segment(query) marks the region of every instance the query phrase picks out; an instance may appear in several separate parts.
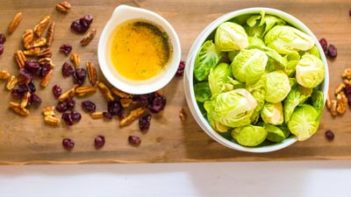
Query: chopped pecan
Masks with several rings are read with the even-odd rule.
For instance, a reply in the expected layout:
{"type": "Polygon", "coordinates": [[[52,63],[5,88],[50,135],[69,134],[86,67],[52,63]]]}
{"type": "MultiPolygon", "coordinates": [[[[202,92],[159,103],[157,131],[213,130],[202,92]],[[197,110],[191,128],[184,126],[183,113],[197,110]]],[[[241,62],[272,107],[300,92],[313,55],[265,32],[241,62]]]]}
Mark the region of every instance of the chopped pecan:
{"type": "Polygon", "coordinates": [[[17,52],[16,50],[15,56],[15,60],[17,63],[18,64],[19,68],[23,68],[27,59],[23,52],[24,51],[19,50],[17,52]]]}
{"type": "Polygon", "coordinates": [[[145,113],[145,109],[143,108],[139,108],[132,110],[127,116],[122,119],[121,119],[120,123],[120,127],[122,127],[126,126],[130,124],[135,120],[139,118],[139,117],[145,113]]]}
{"type": "Polygon", "coordinates": [[[182,109],[179,111],[179,117],[181,121],[185,121],[187,117],[186,110],[185,112],[184,108],[180,108],[182,109]]]}
{"type": "Polygon", "coordinates": [[[95,67],[93,63],[91,62],[87,62],[86,66],[87,68],[88,76],[89,82],[90,80],[91,85],[95,86],[97,82],[97,72],[95,67]]]}
{"type": "Polygon", "coordinates": [[[107,86],[102,82],[98,82],[97,85],[98,83],[98,87],[101,92],[107,101],[113,101],[114,99],[114,98],[111,92],[107,86]]]}
{"type": "Polygon", "coordinates": [[[42,37],[41,36],[44,32],[48,25],[49,25],[51,17],[49,16],[45,16],[45,17],[41,19],[37,25],[36,24],[34,28],[34,32],[38,37],[42,37]]]}
{"type": "Polygon", "coordinates": [[[94,112],[90,114],[93,119],[102,119],[103,117],[103,112],[94,112]]]}
{"type": "Polygon", "coordinates": [[[62,2],[57,4],[56,5],[56,10],[65,14],[69,12],[68,11],[71,9],[71,4],[69,2],[65,1],[62,2]]]}
{"type": "Polygon", "coordinates": [[[30,92],[26,92],[23,97],[20,103],[20,107],[23,108],[25,108],[28,104],[31,94],[30,92]]]}
{"type": "Polygon", "coordinates": [[[9,104],[9,108],[19,115],[24,116],[28,116],[29,114],[29,110],[25,108],[21,108],[20,104],[15,102],[10,102],[9,104]]]}
{"type": "Polygon", "coordinates": [[[23,41],[24,48],[28,49],[29,48],[30,48],[32,41],[33,43],[34,37],[34,33],[32,29],[26,29],[24,32],[22,37],[23,41]]]}
{"type": "Polygon", "coordinates": [[[55,29],[55,23],[54,21],[50,23],[48,30],[46,35],[47,43],[46,43],[49,48],[51,46],[54,39],[55,29]]]}
{"type": "Polygon", "coordinates": [[[115,88],[111,88],[111,91],[112,93],[120,98],[130,98],[133,96],[120,90],[115,88]]]}
{"type": "Polygon", "coordinates": [[[55,116],[44,116],[44,120],[45,124],[53,126],[59,126],[60,124],[60,118],[59,118],[55,116]]]}
{"type": "Polygon", "coordinates": [[[92,41],[96,34],[96,29],[92,29],[91,31],[86,34],[80,42],[81,46],[86,46],[92,41]]]}
{"type": "Polygon", "coordinates": [[[66,99],[74,97],[76,89],[76,86],[74,86],[74,87],[65,92],[59,96],[58,100],[61,101],[65,101],[66,99]]]}
{"type": "Polygon", "coordinates": [[[85,95],[91,94],[96,92],[96,88],[92,86],[79,86],[81,87],[77,87],[75,91],[78,96],[82,97],[83,96],[87,96],[85,95]]]}
{"type": "Polygon", "coordinates": [[[120,101],[123,108],[128,108],[133,101],[131,98],[121,98],[120,101]]]}
{"type": "Polygon", "coordinates": [[[21,12],[18,12],[14,17],[10,23],[7,30],[8,34],[12,34],[16,29],[22,20],[23,19],[22,14],[21,12]]]}
{"type": "Polygon", "coordinates": [[[347,79],[351,79],[351,68],[346,68],[343,73],[342,76],[342,77],[347,79]]]}
{"type": "Polygon", "coordinates": [[[52,52],[50,48],[44,48],[42,49],[41,49],[38,55],[38,57],[47,58],[51,58],[52,56],[52,52]]]}
{"type": "Polygon", "coordinates": [[[45,39],[47,38],[42,37],[40,38],[39,38],[33,41],[28,47],[28,48],[41,47],[45,45],[46,45],[47,40],[45,39]]]}
{"type": "Polygon", "coordinates": [[[39,47],[34,47],[36,48],[31,48],[23,51],[23,54],[26,56],[38,56],[41,50],[39,47]]]}
{"type": "Polygon", "coordinates": [[[0,73],[0,80],[8,80],[11,76],[11,75],[8,71],[4,70],[1,70],[0,73]]]}
{"type": "Polygon", "coordinates": [[[74,53],[73,52],[70,56],[70,59],[72,63],[73,63],[76,68],[79,68],[80,66],[80,56],[78,54],[74,53]]]}
{"type": "Polygon", "coordinates": [[[10,78],[9,77],[6,85],[6,89],[8,90],[11,90],[15,87],[18,82],[18,81],[17,77],[12,75],[10,78]]]}
{"type": "Polygon", "coordinates": [[[47,87],[48,83],[49,85],[49,82],[53,76],[53,69],[52,69],[48,72],[47,76],[46,74],[45,76],[40,82],[40,86],[44,88],[47,87]]]}

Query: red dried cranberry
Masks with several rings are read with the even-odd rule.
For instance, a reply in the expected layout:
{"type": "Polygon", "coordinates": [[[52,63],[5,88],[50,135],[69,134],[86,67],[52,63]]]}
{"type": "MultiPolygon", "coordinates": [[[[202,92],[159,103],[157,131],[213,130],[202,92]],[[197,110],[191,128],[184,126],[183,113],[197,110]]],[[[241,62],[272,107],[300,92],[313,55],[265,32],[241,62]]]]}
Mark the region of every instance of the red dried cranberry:
{"type": "Polygon", "coordinates": [[[333,132],[331,130],[327,130],[325,133],[325,137],[326,137],[328,141],[330,141],[334,140],[335,136],[333,132]]]}
{"type": "Polygon", "coordinates": [[[83,68],[78,68],[80,69],[76,69],[75,73],[73,75],[73,79],[75,84],[82,85],[84,84],[86,77],[86,70],[83,68]]]}
{"type": "Polygon", "coordinates": [[[58,102],[57,106],[56,104],[56,109],[57,111],[62,113],[67,111],[68,109],[67,104],[64,100],[63,102],[58,102]]]}
{"type": "Polygon", "coordinates": [[[45,63],[40,65],[42,67],[38,70],[40,70],[39,77],[43,78],[44,77],[49,73],[51,69],[51,65],[49,63],[45,63]]]}
{"type": "Polygon", "coordinates": [[[18,80],[22,83],[26,83],[26,84],[30,82],[31,80],[32,82],[32,76],[27,70],[22,68],[23,69],[20,69],[18,78],[20,79],[18,80]]]}
{"type": "Polygon", "coordinates": [[[83,101],[82,104],[82,108],[85,112],[90,113],[92,113],[96,111],[96,105],[92,102],[88,100],[87,101],[83,101]]]}
{"type": "Polygon", "coordinates": [[[71,116],[73,121],[75,122],[79,122],[81,119],[81,114],[78,112],[71,112],[71,116]]]}
{"type": "Polygon", "coordinates": [[[30,92],[31,93],[37,92],[36,91],[36,87],[34,83],[32,82],[34,81],[30,81],[28,84],[28,88],[30,92]]]}
{"type": "Polygon", "coordinates": [[[84,20],[88,25],[92,25],[91,24],[93,21],[93,16],[91,15],[87,15],[85,16],[79,20],[84,20]]]}
{"type": "Polygon", "coordinates": [[[183,76],[184,71],[185,67],[185,62],[183,61],[182,60],[179,64],[178,69],[176,73],[176,76],[183,76]]]}
{"type": "Polygon", "coordinates": [[[0,55],[2,55],[4,51],[4,47],[3,44],[0,44],[0,55]]]}
{"type": "Polygon", "coordinates": [[[111,120],[113,117],[111,113],[109,112],[103,112],[103,118],[107,120],[111,120]]]}
{"type": "Polygon", "coordinates": [[[62,142],[62,144],[65,149],[69,151],[73,149],[75,144],[74,141],[68,138],[64,138],[62,142]]]}
{"type": "Polygon", "coordinates": [[[73,110],[75,106],[75,101],[71,98],[70,98],[65,101],[67,105],[67,109],[69,110],[73,110]]]}
{"type": "Polygon", "coordinates": [[[119,101],[117,100],[112,101],[108,102],[107,107],[109,113],[114,116],[121,116],[123,111],[123,109],[119,101]]]}
{"type": "Polygon", "coordinates": [[[2,33],[0,33],[0,44],[4,44],[6,41],[6,36],[2,33]]]}
{"type": "Polygon", "coordinates": [[[33,92],[29,98],[29,105],[31,106],[35,106],[35,107],[39,106],[42,102],[42,100],[39,96],[34,93],[33,92]]]}
{"type": "Polygon", "coordinates": [[[145,132],[149,129],[150,125],[151,118],[151,114],[146,114],[148,115],[145,115],[139,118],[139,129],[144,132],[145,132]]]}
{"type": "Polygon", "coordinates": [[[31,60],[27,61],[26,60],[24,67],[29,73],[33,74],[37,74],[39,69],[40,69],[40,65],[37,61],[31,60]]]}
{"type": "Polygon", "coordinates": [[[138,146],[141,144],[141,140],[140,137],[136,136],[130,136],[129,135],[128,140],[131,145],[138,146]]]}
{"type": "Polygon", "coordinates": [[[322,48],[326,56],[328,53],[328,43],[326,39],[325,38],[321,38],[319,41],[322,48]]]}
{"type": "Polygon", "coordinates": [[[93,17],[91,15],[87,15],[83,17],[72,22],[71,26],[71,30],[75,31],[77,33],[85,33],[89,28],[93,20],[93,17]]]}
{"type": "Polygon", "coordinates": [[[24,95],[27,91],[28,93],[28,87],[24,84],[19,84],[21,85],[17,85],[11,92],[11,96],[15,99],[19,99],[23,98],[24,95]]]}
{"type": "Polygon", "coordinates": [[[55,85],[52,87],[52,91],[55,98],[59,98],[62,93],[63,90],[62,89],[59,85],[55,85]]]}
{"type": "Polygon", "coordinates": [[[68,44],[64,44],[60,46],[59,51],[66,55],[68,55],[72,50],[72,46],[68,44]]]}
{"type": "Polygon", "coordinates": [[[336,45],[330,44],[328,48],[328,55],[330,58],[334,58],[337,57],[337,48],[334,46],[336,45]]]}
{"type": "Polygon", "coordinates": [[[156,95],[152,101],[149,106],[150,111],[154,113],[157,113],[163,110],[166,104],[166,98],[164,96],[160,95],[156,95]]]}
{"type": "Polygon", "coordinates": [[[71,25],[71,30],[77,33],[82,33],[86,32],[87,29],[82,26],[79,21],[79,19],[74,21],[73,21],[71,25]]]}
{"type": "Polygon", "coordinates": [[[152,104],[152,102],[156,95],[156,93],[148,93],[150,94],[138,95],[134,96],[133,99],[133,100],[137,102],[141,105],[146,107],[152,104]]]}
{"type": "Polygon", "coordinates": [[[65,77],[71,76],[75,71],[74,68],[70,63],[66,62],[62,65],[62,75],[65,77]]]}
{"type": "Polygon", "coordinates": [[[101,135],[97,135],[99,136],[95,137],[94,144],[95,144],[95,148],[98,149],[102,148],[104,146],[105,142],[105,137],[101,135]]]}
{"type": "Polygon", "coordinates": [[[74,121],[72,115],[72,113],[70,112],[66,112],[64,113],[63,113],[61,117],[62,119],[63,121],[64,119],[65,124],[69,126],[73,125],[74,121]]]}

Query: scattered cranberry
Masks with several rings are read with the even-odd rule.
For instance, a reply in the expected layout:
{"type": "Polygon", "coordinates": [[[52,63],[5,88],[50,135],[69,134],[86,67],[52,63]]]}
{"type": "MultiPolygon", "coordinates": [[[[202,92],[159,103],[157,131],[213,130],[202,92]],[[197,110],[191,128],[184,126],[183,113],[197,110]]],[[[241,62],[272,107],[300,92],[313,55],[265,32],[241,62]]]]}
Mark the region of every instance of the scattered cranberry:
{"type": "Polygon", "coordinates": [[[151,114],[146,114],[148,115],[145,115],[139,118],[139,129],[144,132],[145,132],[149,129],[150,125],[151,118],[151,114]]]}
{"type": "Polygon", "coordinates": [[[76,69],[75,73],[73,75],[73,79],[75,84],[82,85],[84,84],[86,77],[86,70],[83,68],[78,68],[80,69],[76,69]]]}
{"type": "Polygon", "coordinates": [[[36,87],[34,83],[32,82],[34,81],[30,81],[27,86],[28,86],[28,88],[30,92],[31,93],[37,92],[36,91],[36,87]]]}
{"type": "Polygon", "coordinates": [[[64,44],[60,46],[59,51],[66,55],[67,56],[72,50],[72,46],[68,44],[64,44]]]}
{"type": "Polygon", "coordinates": [[[55,98],[59,98],[62,93],[63,90],[62,89],[59,85],[55,85],[52,87],[52,91],[55,98]]]}
{"type": "Polygon", "coordinates": [[[75,100],[74,102],[73,98],[70,98],[65,101],[67,105],[67,109],[69,110],[73,110],[75,106],[75,100]]]}
{"type": "Polygon", "coordinates": [[[74,68],[70,63],[66,62],[62,65],[62,74],[64,77],[68,77],[72,75],[75,71],[74,68]]]}
{"type": "Polygon", "coordinates": [[[56,106],[56,110],[59,112],[63,113],[67,111],[68,109],[67,104],[64,100],[63,102],[58,102],[58,104],[56,106]]]}
{"type": "Polygon", "coordinates": [[[33,92],[29,98],[29,105],[31,106],[35,106],[35,107],[39,106],[42,102],[42,100],[39,96],[34,93],[33,92]]]}
{"type": "Polygon", "coordinates": [[[111,113],[109,112],[103,112],[103,118],[107,120],[111,120],[113,117],[111,113]]]}
{"type": "Polygon", "coordinates": [[[25,69],[21,68],[23,69],[20,69],[18,79],[19,77],[19,81],[22,83],[26,83],[26,84],[30,82],[31,80],[32,82],[32,77],[31,73],[30,73],[25,69]]]}
{"type": "Polygon", "coordinates": [[[331,130],[327,130],[325,133],[325,137],[326,137],[328,141],[332,141],[333,140],[335,136],[333,132],[331,130]]]}
{"type": "Polygon", "coordinates": [[[154,113],[157,113],[163,110],[166,104],[166,98],[164,96],[160,95],[156,95],[153,99],[149,106],[150,111],[154,113]]]}
{"type": "Polygon", "coordinates": [[[69,126],[73,125],[74,121],[72,115],[72,113],[70,112],[66,112],[64,113],[63,113],[61,117],[62,119],[63,121],[64,119],[65,124],[69,126]]]}
{"type": "Polygon", "coordinates": [[[134,146],[139,146],[141,143],[141,139],[137,136],[129,136],[128,139],[129,143],[134,146]]]}
{"type": "Polygon", "coordinates": [[[33,74],[33,75],[38,73],[40,68],[40,64],[36,61],[32,60],[29,60],[25,62],[24,67],[29,73],[33,74]]]}
{"type": "Polygon", "coordinates": [[[72,30],[77,33],[79,33],[81,34],[86,32],[89,28],[93,20],[93,17],[91,15],[87,15],[83,17],[72,22],[71,26],[71,30],[72,30]]]}
{"type": "Polygon", "coordinates": [[[64,138],[62,142],[62,144],[65,149],[69,151],[73,149],[75,144],[74,141],[68,138],[64,138]]]}
{"type": "Polygon", "coordinates": [[[326,39],[325,38],[321,38],[319,41],[322,48],[326,56],[328,53],[328,43],[326,39]]]}
{"type": "Polygon", "coordinates": [[[338,57],[337,56],[337,48],[332,44],[330,44],[328,48],[328,56],[332,58],[338,57]]]}
{"type": "Polygon", "coordinates": [[[348,105],[351,106],[351,86],[347,85],[346,85],[344,89],[344,92],[348,100],[348,105]]]}
{"type": "Polygon", "coordinates": [[[97,135],[99,136],[95,137],[94,144],[95,144],[95,148],[98,149],[102,148],[104,146],[105,142],[105,137],[101,135],[97,135]]]}
{"type": "Polygon", "coordinates": [[[2,33],[0,33],[0,44],[4,44],[6,41],[6,36],[2,33]]]}
{"type": "Polygon", "coordinates": [[[72,120],[77,123],[78,122],[81,120],[81,114],[78,112],[71,112],[72,120]]]}
{"type": "Polygon", "coordinates": [[[82,107],[84,111],[88,113],[92,113],[96,111],[96,105],[92,102],[88,100],[87,101],[83,101],[82,103],[82,107]]]}
{"type": "Polygon", "coordinates": [[[107,107],[109,113],[114,116],[121,116],[123,111],[123,109],[119,101],[117,100],[113,101],[108,102],[107,107]]]}
{"type": "Polygon", "coordinates": [[[185,67],[185,62],[183,61],[182,60],[179,64],[178,69],[176,73],[176,76],[183,76],[184,71],[185,67]]]}
{"type": "Polygon", "coordinates": [[[39,70],[40,70],[40,73],[37,75],[42,78],[46,76],[50,71],[51,69],[51,65],[49,63],[45,63],[40,65],[41,66],[39,70]]]}
{"type": "Polygon", "coordinates": [[[16,86],[11,92],[11,96],[15,99],[19,99],[23,98],[24,94],[29,91],[28,88],[28,86],[24,84],[20,84],[16,86]]]}
{"type": "Polygon", "coordinates": [[[3,44],[0,44],[0,55],[2,55],[4,51],[4,47],[3,44]]]}

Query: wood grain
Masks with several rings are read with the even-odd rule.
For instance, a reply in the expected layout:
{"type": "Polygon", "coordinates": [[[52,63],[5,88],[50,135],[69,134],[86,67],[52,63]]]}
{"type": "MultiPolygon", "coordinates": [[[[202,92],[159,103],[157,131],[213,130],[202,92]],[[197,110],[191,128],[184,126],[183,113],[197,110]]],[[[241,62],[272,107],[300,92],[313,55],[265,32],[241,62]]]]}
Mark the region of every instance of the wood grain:
{"type": "MultiPolygon", "coordinates": [[[[19,117],[8,110],[9,94],[4,90],[0,90],[0,164],[65,163],[104,163],[108,162],[129,163],[152,162],[193,162],[216,161],[293,160],[329,159],[351,159],[351,115],[349,111],[342,117],[332,119],[328,113],[324,113],[319,132],[308,141],[297,143],[283,150],[267,154],[252,154],[239,152],[226,148],[210,139],[197,125],[187,109],[182,84],[182,78],[174,78],[170,84],[162,90],[167,97],[168,104],[164,112],[153,117],[151,127],[147,134],[140,134],[136,121],[130,126],[122,129],[118,127],[117,121],[106,122],[98,120],[92,120],[87,114],[83,114],[83,119],[79,124],[72,127],[51,128],[43,124],[40,109],[32,111],[32,116],[25,118],[19,117]],[[62,148],[61,143],[63,137],[69,137],[75,140],[76,146],[72,152],[67,152],[62,148]],[[101,150],[95,150],[93,143],[94,137],[99,134],[106,135],[106,146],[101,150]],[[141,146],[137,148],[128,145],[127,138],[131,134],[141,136],[142,142],[141,146]],[[326,141],[323,132],[327,129],[332,129],[336,135],[335,141],[331,142],[326,141]],[[178,117],[178,112],[182,107],[189,114],[185,122],[181,122],[178,117]]],[[[44,15],[51,15],[56,22],[56,36],[52,47],[54,64],[58,65],[55,69],[55,79],[51,81],[47,89],[37,91],[44,99],[43,106],[56,103],[49,89],[55,84],[60,84],[64,89],[68,89],[72,84],[71,79],[63,79],[60,73],[61,66],[68,58],[58,52],[59,46],[64,43],[71,43],[74,47],[74,52],[80,54],[83,63],[89,60],[97,64],[97,42],[103,27],[115,7],[123,3],[152,10],[167,18],[179,34],[182,46],[182,56],[184,60],[193,41],[202,29],[213,20],[227,12],[243,8],[260,6],[278,8],[295,16],[304,22],[319,37],[325,37],[338,48],[338,56],[336,60],[329,62],[330,80],[330,88],[334,89],[341,80],[340,76],[344,68],[351,66],[351,18],[347,15],[351,5],[350,0],[340,0],[334,1],[316,0],[306,1],[302,0],[268,1],[249,0],[243,1],[221,0],[216,1],[186,0],[93,0],[83,0],[71,1],[73,7],[67,16],[57,12],[54,7],[60,1],[44,0],[14,0],[10,1],[0,0],[0,32],[5,32],[9,22],[16,12],[22,11],[24,18],[18,28],[7,40],[4,53],[0,58],[0,69],[6,69],[13,73],[17,72],[17,68],[13,60],[13,54],[20,45],[21,34],[27,28],[32,28],[44,15]],[[95,17],[92,27],[97,29],[98,33],[92,42],[86,47],[82,47],[78,44],[82,36],[74,34],[69,30],[70,22],[86,14],[91,14],[95,17]]],[[[97,108],[101,110],[105,109],[103,98],[100,94],[95,94],[91,99],[97,103],[97,108]]]]}

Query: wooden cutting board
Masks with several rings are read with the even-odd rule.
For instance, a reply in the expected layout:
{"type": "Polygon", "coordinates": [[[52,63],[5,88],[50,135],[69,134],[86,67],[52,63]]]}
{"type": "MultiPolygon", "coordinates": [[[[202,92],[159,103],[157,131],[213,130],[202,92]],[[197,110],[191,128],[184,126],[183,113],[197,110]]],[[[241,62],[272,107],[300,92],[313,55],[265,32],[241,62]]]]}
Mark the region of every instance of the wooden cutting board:
{"type": "MultiPolygon", "coordinates": [[[[78,124],[71,127],[62,126],[58,128],[54,128],[44,125],[40,112],[41,108],[31,111],[31,115],[26,118],[19,117],[7,109],[10,98],[9,93],[4,90],[0,89],[0,164],[65,163],[105,163],[109,162],[128,163],[173,162],[235,161],[337,159],[351,159],[351,114],[349,110],[344,116],[333,119],[328,112],[324,112],[319,132],[308,141],[296,143],[288,148],[273,153],[263,154],[256,154],[244,153],[229,149],[215,142],[202,131],[191,116],[186,103],[183,91],[182,77],[175,77],[163,91],[167,98],[168,103],[165,110],[160,114],[153,116],[150,131],[146,134],[142,134],[139,130],[136,121],[128,127],[120,129],[117,121],[92,120],[88,115],[83,113],[82,121],[78,124]],[[72,138],[76,143],[74,150],[69,153],[62,148],[61,142],[64,137],[72,138]],[[94,150],[94,137],[99,134],[106,136],[106,143],[102,150],[94,150]],[[139,148],[128,145],[127,137],[132,134],[140,136],[143,140],[139,148]],[[329,142],[325,139],[324,134],[326,128],[334,131],[336,136],[334,142],[329,142]],[[187,119],[183,122],[177,117],[181,108],[184,108],[188,115],[187,119]]],[[[53,46],[53,60],[56,65],[55,69],[54,78],[46,89],[37,92],[44,99],[41,107],[56,104],[50,89],[54,84],[58,84],[67,89],[72,86],[72,79],[63,79],[60,70],[67,57],[58,52],[58,47],[64,43],[73,44],[73,51],[81,55],[82,64],[89,60],[97,64],[97,45],[98,39],[104,25],[109,18],[114,8],[122,3],[152,10],[160,14],[170,21],[178,33],[182,46],[182,59],[186,59],[187,53],[193,41],[206,25],[218,17],[228,12],[243,8],[260,6],[278,8],[295,16],[301,20],[319,37],[325,37],[338,48],[338,58],[329,62],[330,80],[330,87],[332,91],[341,81],[340,77],[344,68],[351,67],[351,18],[348,13],[351,6],[351,1],[347,0],[326,1],[322,0],[312,0],[307,2],[303,0],[267,1],[247,0],[243,1],[221,0],[214,1],[192,0],[125,0],[121,1],[113,0],[83,0],[71,1],[73,7],[69,14],[65,15],[58,13],[54,8],[59,1],[47,0],[14,0],[10,1],[0,0],[0,32],[5,32],[9,22],[16,12],[22,11],[24,18],[15,33],[7,38],[4,55],[0,56],[0,70],[5,69],[13,73],[17,73],[17,67],[13,60],[13,54],[21,45],[21,34],[27,28],[32,28],[44,15],[51,15],[56,22],[56,34],[53,46]],[[87,14],[91,14],[95,17],[92,26],[97,29],[98,33],[94,40],[86,47],[80,47],[79,42],[82,36],[72,33],[69,28],[72,21],[87,14]]],[[[100,94],[97,93],[89,99],[97,103],[98,110],[105,110],[105,102],[100,94]]],[[[76,108],[80,110],[80,99],[76,108]]],[[[1,82],[1,88],[5,85],[1,82]]]]}

